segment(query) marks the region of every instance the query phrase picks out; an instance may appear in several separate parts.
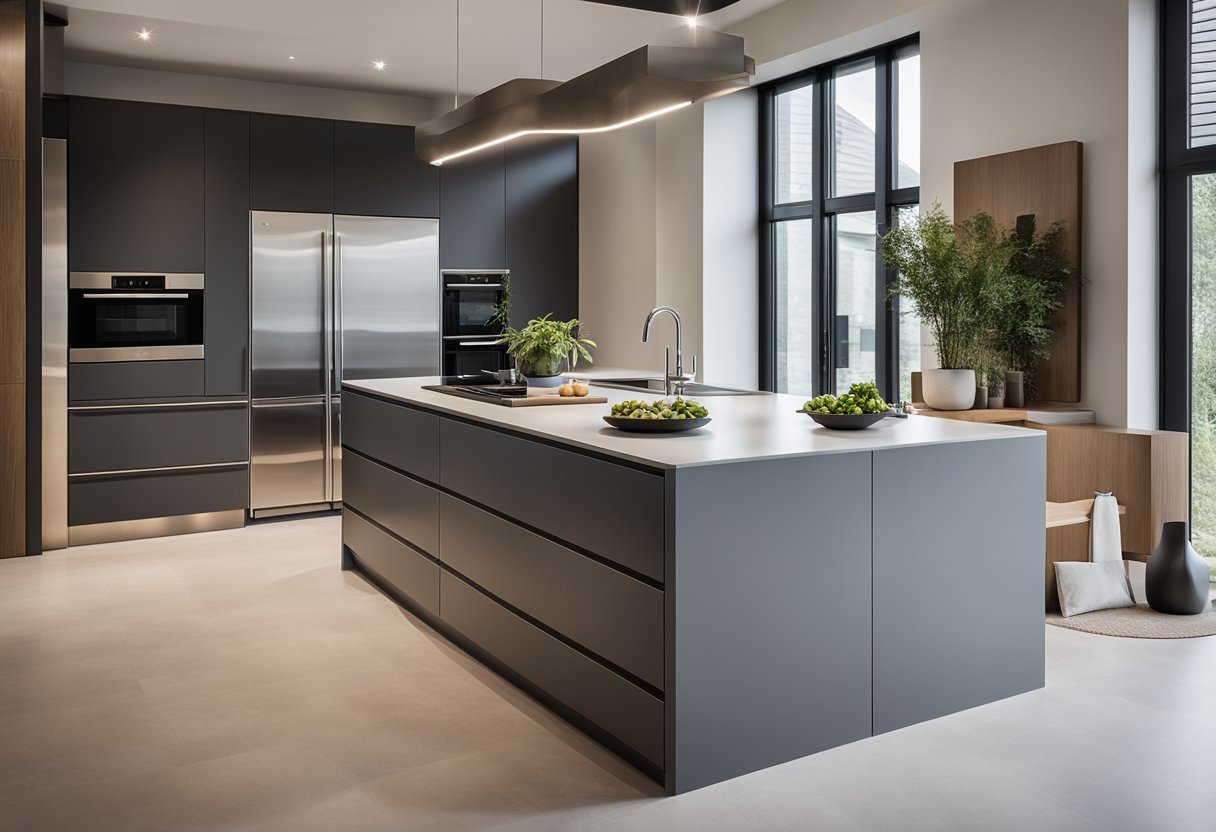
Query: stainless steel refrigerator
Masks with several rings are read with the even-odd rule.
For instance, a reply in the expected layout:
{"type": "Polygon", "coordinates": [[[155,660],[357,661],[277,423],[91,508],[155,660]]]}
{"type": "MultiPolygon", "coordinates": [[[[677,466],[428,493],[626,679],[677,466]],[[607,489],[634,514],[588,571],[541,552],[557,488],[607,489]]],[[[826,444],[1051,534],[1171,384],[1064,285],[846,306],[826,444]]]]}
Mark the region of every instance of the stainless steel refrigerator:
{"type": "Polygon", "coordinates": [[[250,506],[253,517],[313,511],[339,506],[341,500],[341,380],[439,374],[441,358],[438,220],[269,212],[251,212],[251,341],[250,506]]]}

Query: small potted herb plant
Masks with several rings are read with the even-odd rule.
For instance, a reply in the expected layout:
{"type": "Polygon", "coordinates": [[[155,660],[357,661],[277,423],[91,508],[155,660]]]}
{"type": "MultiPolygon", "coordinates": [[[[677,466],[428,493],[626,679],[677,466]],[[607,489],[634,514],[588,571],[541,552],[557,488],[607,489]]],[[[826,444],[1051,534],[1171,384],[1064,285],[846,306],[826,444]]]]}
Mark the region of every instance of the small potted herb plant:
{"type": "Polygon", "coordinates": [[[566,321],[553,321],[548,314],[542,317],[531,319],[523,329],[517,330],[509,326],[505,328],[499,343],[506,344],[509,354],[513,356],[517,367],[531,386],[546,387],[560,387],[562,373],[575,367],[580,357],[589,363],[593,361],[589,348],[596,348],[595,342],[581,335],[581,324],[577,318],[566,321]]]}

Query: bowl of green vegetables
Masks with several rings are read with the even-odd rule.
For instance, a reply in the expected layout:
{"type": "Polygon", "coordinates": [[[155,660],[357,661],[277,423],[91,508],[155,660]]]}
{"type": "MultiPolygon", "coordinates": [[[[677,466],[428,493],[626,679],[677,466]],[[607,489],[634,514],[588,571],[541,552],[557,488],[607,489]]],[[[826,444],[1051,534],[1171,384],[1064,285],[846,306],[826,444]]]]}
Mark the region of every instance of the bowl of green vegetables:
{"type": "Polygon", "coordinates": [[[818,396],[806,402],[800,412],[805,413],[823,427],[836,430],[859,430],[867,428],[890,415],[889,407],[879,394],[876,386],[871,383],[854,383],[847,392],[838,397],[829,394],[818,396]]]}
{"type": "Polygon", "coordinates": [[[698,402],[678,396],[673,398],[659,399],[649,402],[630,400],[612,405],[610,416],[605,416],[604,420],[613,427],[624,431],[637,432],[667,433],[684,432],[702,427],[711,421],[708,410],[698,402]]]}

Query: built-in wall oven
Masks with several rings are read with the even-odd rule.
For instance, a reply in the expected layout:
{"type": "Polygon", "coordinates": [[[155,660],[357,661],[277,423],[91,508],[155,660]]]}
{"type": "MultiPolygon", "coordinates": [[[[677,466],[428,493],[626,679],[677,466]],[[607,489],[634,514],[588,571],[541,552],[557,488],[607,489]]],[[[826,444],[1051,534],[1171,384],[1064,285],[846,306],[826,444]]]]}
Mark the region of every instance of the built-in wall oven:
{"type": "Polygon", "coordinates": [[[74,272],[69,275],[68,321],[69,361],[73,363],[124,361],[203,359],[204,274],[171,274],[74,272]]]}
{"type": "Polygon", "coordinates": [[[506,270],[492,271],[465,271],[447,270],[442,273],[443,291],[442,316],[442,333],[444,349],[443,370],[446,376],[478,375],[484,370],[494,371],[505,368],[507,359],[505,346],[497,343],[502,331],[502,323],[495,319],[497,310],[509,291],[509,274],[506,270]]]}

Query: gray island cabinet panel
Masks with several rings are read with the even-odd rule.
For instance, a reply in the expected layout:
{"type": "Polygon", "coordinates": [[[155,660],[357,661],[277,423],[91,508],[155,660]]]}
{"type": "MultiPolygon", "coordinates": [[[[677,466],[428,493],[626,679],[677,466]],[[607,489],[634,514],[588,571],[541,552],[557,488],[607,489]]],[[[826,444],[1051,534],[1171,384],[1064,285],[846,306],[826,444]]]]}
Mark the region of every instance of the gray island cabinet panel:
{"type": "Polygon", "coordinates": [[[663,688],[663,591],[646,584],[445,493],[441,503],[442,562],[493,595],[573,641],[659,689],[663,688]]]}
{"type": "Polygon", "coordinates": [[[379,524],[413,546],[435,557],[439,551],[439,491],[392,470],[353,452],[342,457],[343,500],[346,505],[366,516],[374,518],[379,524]]]}
{"type": "Polygon", "coordinates": [[[874,733],[880,734],[1044,686],[1044,619],[1042,605],[1045,485],[1045,436],[1030,432],[1024,439],[893,449],[874,453],[874,733]]]}
{"type": "Polygon", "coordinates": [[[440,431],[441,486],[537,529],[657,581],[663,579],[663,480],[662,476],[510,434],[444,418],[440,431]]]}
{"type": "Polygon", "coordinates": [[[353,392],[347,391],[343,394],[342,435],[343,444],[383,464],[403,471],[432,483],[439,483],[439,416],[353,392]]]}
{"type": "Polygon", "coordinates": [[[674,470],[668,477],[674,523],[669,527],[667,628],[670,684],[667,705],[667,790],[676,794],[867,737],[871,735],[871,454],[849,453],[674,470]]]}

